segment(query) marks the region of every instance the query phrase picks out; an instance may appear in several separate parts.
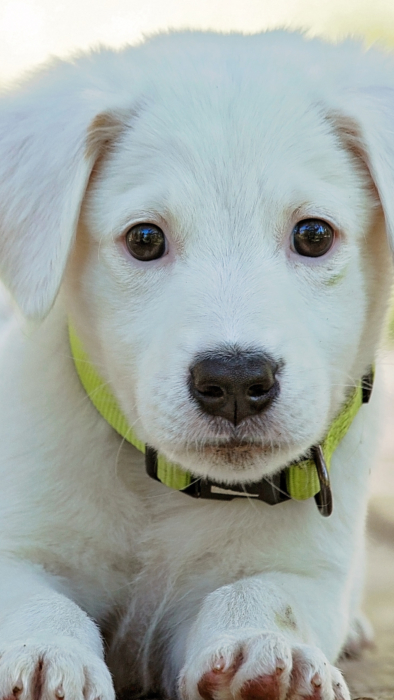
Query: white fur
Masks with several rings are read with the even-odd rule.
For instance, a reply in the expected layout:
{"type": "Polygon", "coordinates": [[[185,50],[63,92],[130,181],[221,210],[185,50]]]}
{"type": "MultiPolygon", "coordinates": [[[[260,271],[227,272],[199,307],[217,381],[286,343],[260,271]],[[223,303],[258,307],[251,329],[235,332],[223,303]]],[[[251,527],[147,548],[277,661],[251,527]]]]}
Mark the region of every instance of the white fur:
{"type": "Polygon", "coordinates": [[[391,266],[386,238],[394,230],[394,59],[350,44],[335,47],[282,32],[255,36],[185,33],[154,37],[142,46],[117,53],[103,50],[68,63],[56,62],[0,100],[0,269],[4,280],[30,324],[10,323],[1,340],[0,645],[0,700],[19,694],[21,699],[62,697],[109,700],[114,695],[104,660],[99,628],[110,644],[108,659],[118,687],[159,691],[191,700],[203,697],[224,700],[256,697],[295,700],[309,696],[322,700],[348,700],[349,694],[334,664],[348,637],[354,648],[360,638],[364,524],[368,481],[376,434],[378,385],[335,453],[332,466],[334,513],[328,521],[320,516],[313,500],[271,506],[256,501],[195,501],[146,477],[141,454],[117,435],[97,413],[78,381],[68,345],[66,316],[70,316],[103,380],[109,383],[137,436],[196,474],[227,482],[252,481],[274,473],[322,438],[350,390],[373,361],[389,293],[391,266]],[[205,417],[188,395],[188,370],[196,355],[224,344],[263,351],[282,361],[279,398],[266,413],[233,429],[224,420],[205,417]],[[308,217],[326,218],[340,232],[334,248],[324,258],[302,258],[289,248],[293,224],[308,217]],[[168,255],[149,264],[133,260],[122,243],[124,232],[137,221],[152,221],[163,229],[169,241],[168,255]],[[233,437],[251,442],[249,452],[226,449],[226,441],[233,437]]]}

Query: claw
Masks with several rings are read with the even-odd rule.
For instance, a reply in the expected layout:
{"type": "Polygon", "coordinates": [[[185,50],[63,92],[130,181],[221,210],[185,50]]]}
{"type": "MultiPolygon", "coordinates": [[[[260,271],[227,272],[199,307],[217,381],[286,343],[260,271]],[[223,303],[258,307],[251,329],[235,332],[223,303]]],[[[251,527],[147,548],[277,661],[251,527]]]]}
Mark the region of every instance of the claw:
{"type": "Polygon", "coordinates": [[[319,674],[315,674],[311,680],[312,686],[313,684],[316,688],[321,686],[322,684],[322,680],[320,675],[319,674]]]}
{"type": "Polygon", "coordinates": [[[223,671],[225,667],[225,662],[223,658],[221,658],[213,667],[212,671],[215,673],[219,673],[223,671]]]}
{"type": "Polygon", "coordinates": [[[278,675],[282,674],[286,667],[285,662],[281,660],[280,659],[277,663],[275,673],[278,675]]]}

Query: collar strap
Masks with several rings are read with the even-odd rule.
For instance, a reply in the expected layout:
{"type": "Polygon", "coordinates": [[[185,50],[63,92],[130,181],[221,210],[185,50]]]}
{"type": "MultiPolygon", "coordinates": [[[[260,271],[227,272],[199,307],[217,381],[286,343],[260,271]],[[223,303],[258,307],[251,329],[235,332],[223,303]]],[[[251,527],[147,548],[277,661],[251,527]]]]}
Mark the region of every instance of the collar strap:
{"type": "Polygon", "coordinates": [[[230,500],[237,497],[256,498],[272,505],[291,499],[304,500],[314,497],[321,515],[329,516],[332,511],[332,497],[329,478],[332,455],[349,428],[362,404],[368,402],[372,390],[374,371],[371,367],[356,387],[333,422],[323,442],[319,445],[313,446],[306,457],[292,463],[273,476],[252,484],[234,484],[230,485],[194,477],[191,473],[184,471],[181,466],[167,460],[154,449],[139,440],[129,425],[118,404],[116,399],[91,362],[73,328],[70,323],[69,328],[70,347],[78,376],[89,398],[102,417],[128,442],[145,454],[146,469],[149,476],[167,486],[196,498],[206,498],[220,500],[230,500]]]}

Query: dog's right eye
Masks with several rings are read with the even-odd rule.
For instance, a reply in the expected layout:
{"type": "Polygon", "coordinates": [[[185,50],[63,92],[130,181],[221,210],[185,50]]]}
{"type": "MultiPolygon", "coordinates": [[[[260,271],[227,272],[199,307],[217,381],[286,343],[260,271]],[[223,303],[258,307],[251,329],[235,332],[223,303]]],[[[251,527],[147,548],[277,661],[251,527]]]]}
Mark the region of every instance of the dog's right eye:
{"type": "Polygon", "coordinates": [[[125,242],[128,250],[133,257],[141,261],[149,261],[157,259],[163,256],[166,251],[166,238],[162,230],[157,225],[146,223],[141,223],[134,226],[128,230],[125,236],[125,242]]]}

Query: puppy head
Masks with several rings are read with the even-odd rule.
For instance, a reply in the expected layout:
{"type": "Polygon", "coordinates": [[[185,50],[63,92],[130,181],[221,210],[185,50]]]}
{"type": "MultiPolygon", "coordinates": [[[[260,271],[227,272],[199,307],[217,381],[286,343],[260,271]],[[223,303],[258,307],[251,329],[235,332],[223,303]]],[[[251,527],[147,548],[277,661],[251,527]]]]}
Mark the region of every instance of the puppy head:
{"type": "MultiPolygon", "coordinates": [[[[394,177],[394,142],[388,122],[393,100],[390,89],[376,91],[359,84],[364,58],[354,58],[350,49],[335,49],[286,34],[258,36],[168,35],[120,55],[105,53],[82,59],[74,65],[59,64],[17,94],[4,98],[0,152],[1,245],[0,256],[3,277],[26,315],[43,316],[53,303],[63,278],[62,300],[103,380],[107,381],[139,438],[191,471],[229,482],[256,480],[298,457],[322,438],[346,396],[347,388],[359,380],[373,356],[389,287],[387,253],[381,207],[389,233],[394,223],[390,192],[394,177]]],[[[381,59],[372,57],[369,72],[375,76],[381,59]]]]}

